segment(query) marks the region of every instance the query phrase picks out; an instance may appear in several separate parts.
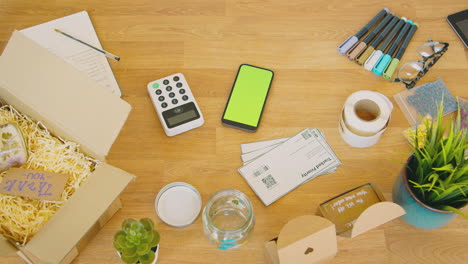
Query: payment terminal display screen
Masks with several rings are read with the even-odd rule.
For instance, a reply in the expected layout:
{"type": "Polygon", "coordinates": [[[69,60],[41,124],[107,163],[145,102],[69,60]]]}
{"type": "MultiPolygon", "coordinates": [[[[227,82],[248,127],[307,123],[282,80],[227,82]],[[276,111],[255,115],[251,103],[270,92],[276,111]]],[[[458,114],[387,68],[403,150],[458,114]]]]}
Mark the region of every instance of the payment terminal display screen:
{"type": "Polygon", "coordinates": [[[271,70],[257,67],[250,65],[244,64],[240,66],[223,115],[222,121],[224,124],[251,131],[255,131],[258,127],[267,97],[274,74],[271,70]]]}

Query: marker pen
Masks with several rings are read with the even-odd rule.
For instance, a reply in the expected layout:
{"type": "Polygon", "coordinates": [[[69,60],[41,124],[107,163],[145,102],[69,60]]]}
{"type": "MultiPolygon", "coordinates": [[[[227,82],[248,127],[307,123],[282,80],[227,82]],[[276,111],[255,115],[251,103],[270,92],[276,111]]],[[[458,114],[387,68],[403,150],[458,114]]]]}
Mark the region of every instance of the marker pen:
{"type": "Polygon", "coordinates": [[[399,46],[406,35],[412,24],[413,24],[412,21],[407,21],[403,27],[393,43],[390,47],[388,51],[383,55],[374,67],[374,72],[377,71],[377,74],[380,75],[382,74],[389,64],[397,50],[398,46],[399,46]]]}
{"type": "Polygon", "coordinates": [[[392,60],[387,68],[383,73],[383,77],[386,79],[391,79],[391,78],[399,63],[408,45],[416,31],[419,25],[413,22],[413,24],[411,27],[409,32],[404,41],[400,47],[396,55],[392,60]]]}
{"type": "Polygon", "coordinates": [[[362,53],[367,46],[374,38],[387,24],[394,16],[390,14],[389,14],[384,17],[384,18],[374,29],[374,30],[369,33],[364,39],[364,40],[357,45],[352,49],[350,49],[347,53],[348,59],[353,60],[362,53]]]}
{"type": "Polygon", "coordinates": [[[389,8],[385,8],[382,10],[370,21],[359,31],[353,36],[348,37],[338,48],[338,52],[342,55],[343,55],[355,45],[358,41],[361,38],[378,22],[388,13],[390,13],[389,8]]]}
{"type": "Polygon", "coordinates": [[[384,39],[390,31],[400,19],[397,17],[395,15],[383,30],[378,36],[366,49],[361,55],[356,58],[356,60],[357,64],[362,65],[363,65],[366,60],[379,45],[384,39]]]}
{"type": "MultiPolygon", "coordinates": [[[[406,18],[402,18],[394,28],[390,34],[388,36],[380,48],[373,53],[366,62],[367,70],[371,70],[375,69],[375,67],[381,59],[382,56],[386,50],[389,45],[390,45],[394,38],[400,30],[404,25],[407,19],[406,18]]],[[[380,74],[377,74],[375,71],[374,74],[381,75],[383,71],[383,68],[381,72],[380,70],[380,74]]]]}

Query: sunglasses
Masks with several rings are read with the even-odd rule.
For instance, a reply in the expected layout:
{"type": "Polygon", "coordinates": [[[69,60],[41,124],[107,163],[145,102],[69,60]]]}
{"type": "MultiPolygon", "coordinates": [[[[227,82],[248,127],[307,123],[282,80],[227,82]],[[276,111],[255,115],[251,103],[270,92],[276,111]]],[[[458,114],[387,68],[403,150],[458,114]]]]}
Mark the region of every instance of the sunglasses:
{"type": "Polygon", "coordinates": [[[414,61],[406,63],[401,67],[398,73],[398,78],[391,80],[394,82],[401,82],[405,84],[407,89],[413,88],[418,80],[424,76],[429,70],[440,58],[448,49],[449,43],[441,42],[433,42],[430,38],[429,41],[419,47],[417,51],[423,58],[422,60],[414,61]]]}

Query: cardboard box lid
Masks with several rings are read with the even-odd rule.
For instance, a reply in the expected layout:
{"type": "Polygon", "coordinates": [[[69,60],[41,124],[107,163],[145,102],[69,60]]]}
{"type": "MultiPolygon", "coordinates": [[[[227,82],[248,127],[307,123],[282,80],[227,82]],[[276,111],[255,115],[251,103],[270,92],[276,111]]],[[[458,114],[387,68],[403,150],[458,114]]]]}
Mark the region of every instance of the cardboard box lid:
{"type": "Polygon", "coordinates": [[[373,205],[364,210],[356,220],[353,227],[350,231],[341,234],[341,236],[353,238],[359,235],[379,226],[388,222],[405,214],[405,210],[399,205],[394,202],[380,202],[373,205]]]}
{"type": "Polygon", "coordinates": [[[277,243],[278,253],[280,263],[325,263],[332,259],[337,254],[337,244],[335,226],[332,222],[322,217],[310,215],[304,215],[296,218],[288,222],[282,229],[279,235],[277,243]]]}
{"type": "Polygon", "coordinates": [[[279,258],[276,241],[274,240],[270,240],[272,241],[269,241],[264,244],[265,250],[266,263],[269,264],[279,264],[279,258]]]}
{"type": "Polygon", "coordinates": [[[95,158],[103,160],[108,153],[126,120],[131,109],[130,105],[108,91],[86,75],[28,38],[20,32],[15,31],[9,41],[0,59],[0,97],[13,106],[22,113],[27,115],[36,120],[42,122],[55,134],[80,144],[83,151],[95,158]]]}
{"type": "Polygon", "coordinates": [[[99,219],[113,202],[134,178],[134,176],[122,170],[102,162],[89,178],[64,205],[60,209],[22,249],[31,254],[45,263],[60,263],[65,256],[76,246],[82,237],[99,219]]]}

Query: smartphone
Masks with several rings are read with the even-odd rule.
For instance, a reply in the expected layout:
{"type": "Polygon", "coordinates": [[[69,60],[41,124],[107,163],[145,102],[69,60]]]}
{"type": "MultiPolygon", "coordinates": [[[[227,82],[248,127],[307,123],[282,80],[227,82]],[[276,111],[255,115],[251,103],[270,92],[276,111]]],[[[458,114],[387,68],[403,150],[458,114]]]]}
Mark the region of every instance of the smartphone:
{"type": "Polygon", "coordinates": [[[252,132],[256,131],[259,125],[274,75],[273,71],[263,68],[247,64],[241,64],[238,71],[222,117],[222,123],[229,126],[245,130],[252,132]]]}
{"type": "Polygon", "coordinates": [[[447,15],[447,20],[448,22],[457,34],[464,44],[467,49],[468,47],[468,9],[456,13],[448,16],[447,15]]]}

